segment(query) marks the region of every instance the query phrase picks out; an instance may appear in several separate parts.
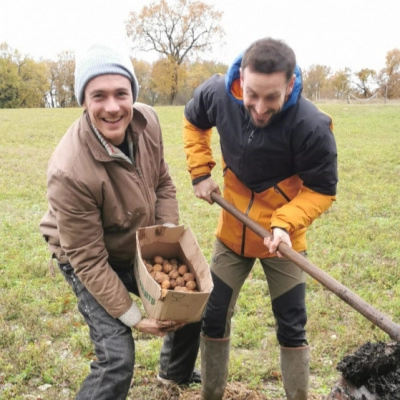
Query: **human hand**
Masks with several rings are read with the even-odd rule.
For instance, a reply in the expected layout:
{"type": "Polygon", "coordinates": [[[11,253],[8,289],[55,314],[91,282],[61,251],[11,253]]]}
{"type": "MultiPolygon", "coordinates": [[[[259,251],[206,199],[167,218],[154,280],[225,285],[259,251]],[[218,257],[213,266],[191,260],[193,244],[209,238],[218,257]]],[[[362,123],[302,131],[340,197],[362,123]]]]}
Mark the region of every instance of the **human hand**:
{"type": "Polygon", "coordinates": [[[162,226],[171,228],[172,227],[176,227],[176,224],[167,222],[168,223],[163,223],[163,224],[162,226]]]}
{"type": "Polygon", "coordinates": [[[290,247],[292,247],[292,245],[289,234],[288,233],[285,229],[279,228],[273,228],[273,235],[268,237],[264,237],[264,244],[268,249],[270,253],[274,253],[276,252],[278,257],[282,258],[283,257],[281,253],[277,250],[278,247],[281,242],[285,243],[290,247]]]}
{"type": "Polygon", "coordinates": [[[216,192],[217,194],[221,194],[220,191],[219,187],[215,181],[210,177],[194,185],[193,188],[195,196],[206,201],[210,204],[214,203],[210,196],[211,192],[216,192]]]}
{"type": "Polygon", "coordinates": [[[154,335],[161,337],[165,336],[168,333],[176,330],[182,327],[187,323],[181,322],[168,320],[162,321],[149,318],[144,318],[140,322],[133,327],[141,333],[146,333],[154,335]]]}

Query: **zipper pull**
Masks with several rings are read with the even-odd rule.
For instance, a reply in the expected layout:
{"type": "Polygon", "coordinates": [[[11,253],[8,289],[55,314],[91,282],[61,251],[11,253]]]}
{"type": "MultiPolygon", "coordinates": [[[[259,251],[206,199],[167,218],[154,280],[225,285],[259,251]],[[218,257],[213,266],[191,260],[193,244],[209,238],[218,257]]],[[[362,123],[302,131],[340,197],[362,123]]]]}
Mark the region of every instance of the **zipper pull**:
{"type": "Polygon", "coordinates": [[[248,141],[249,142],[251,142],[253,140],[255,129],[253,129],[249,136],[248,141]]]}

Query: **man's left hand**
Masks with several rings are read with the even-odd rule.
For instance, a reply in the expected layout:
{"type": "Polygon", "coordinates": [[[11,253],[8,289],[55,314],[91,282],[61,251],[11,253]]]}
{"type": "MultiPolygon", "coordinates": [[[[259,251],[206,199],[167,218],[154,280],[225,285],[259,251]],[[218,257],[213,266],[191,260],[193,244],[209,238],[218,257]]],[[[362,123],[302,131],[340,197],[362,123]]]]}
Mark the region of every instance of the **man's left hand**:
{"type": "Polygon", "coordinates": [[[149,318],[143,318],[135,327],[135,329],[142,333],[146,333],[154,335],[161,337],[165,336],[167,333],[175,331],[187,324],[184,322],[180,322],[167,320],[165,321],[157,320],[149,318]]]}
{"type": "Polygon", "coordinates": [[[268,249],[271,254],[276,252],[277,256],[281,258],[283,257],[279,251],[277,251],[278,247],[281,242],[285,243],[290,247],[292,247],[292,245],[289,234],[288,233],[285,229],[279,228],[273,228],[273,232],[272,237],[268,237],[264,238],[264,244],[268,249]]]}

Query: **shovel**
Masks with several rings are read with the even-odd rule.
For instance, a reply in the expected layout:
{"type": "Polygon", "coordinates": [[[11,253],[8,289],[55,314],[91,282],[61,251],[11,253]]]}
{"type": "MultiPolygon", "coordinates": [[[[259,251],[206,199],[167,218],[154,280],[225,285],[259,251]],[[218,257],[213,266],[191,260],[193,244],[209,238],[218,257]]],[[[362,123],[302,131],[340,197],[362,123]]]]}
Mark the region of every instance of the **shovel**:
{"type": "MultiPolygon", "coordinates": [[[[379,328],[389,335],[390,339],[400,342],[400,326],[391,321],[388,317],[373,307],[342,284],[310,262],[306,258],[295,251],[285,243],[280,243],[278,249],[280,253],[340,298],[379,328]]],[[[369,392],[365,386],[357,387],[342,377],[338,384],[332,391],[326,400],[376,400],[380,398],[374,394],[369,392]]],[[[269,232],[236,208],[216,192],[212,192],[210,196],[213,201],[218,204],[225,210],[231,214],[260,237],[263,238],[272,236],[269,232]]],[[[387,346],[384,358],[390,355],[391,349],[387,346]]],[[[399,342],[392,345],[400,346],[399,342]]],[[[396,361],[393,365],[397,365],[396,361]]]]}
{"type": "MultiPolygon", "coordinates": [[[[396,324],[381,312],[372,306],[335,279],[313,264],[306,258],[295,251],[285,243],[280,243],[278,249],[280,253],[340,298],[362,315],[383,331],[388,334],[391,339],[400,342],[400,325],[396,324]]],[[[272,236],[269,232],[236,208],[216,192],[212,192],[210,196],[212,200],[236,218],[260,237],[263,238],[272,236]]]]}

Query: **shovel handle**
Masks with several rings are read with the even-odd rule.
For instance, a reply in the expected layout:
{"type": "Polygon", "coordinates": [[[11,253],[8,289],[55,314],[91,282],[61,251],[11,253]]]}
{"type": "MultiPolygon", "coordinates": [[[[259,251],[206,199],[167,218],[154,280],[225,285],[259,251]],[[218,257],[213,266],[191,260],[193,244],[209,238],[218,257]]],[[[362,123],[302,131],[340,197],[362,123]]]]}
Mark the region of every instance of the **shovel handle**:
{"type": "MultiPolygon", "coordinates": [[[[285,257],[291,261],[308,274],[344,301],[354,309],[386,333],[387,333],[392,340],[400,341],[400,325],[394,323],[386,316],[332,277],[313,264],[306,258],[294,250],[285,243],[281,242],[278,247],[279,252],[285,257]]],[[[212,192],[210,196],[212,200],[236,218],[255,233],[261,238],[272,237],[271,233],[269,232],[235,207],[216,192],[212,192]]]]}

